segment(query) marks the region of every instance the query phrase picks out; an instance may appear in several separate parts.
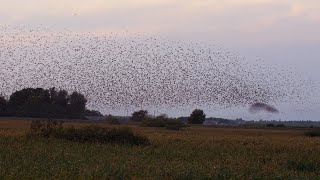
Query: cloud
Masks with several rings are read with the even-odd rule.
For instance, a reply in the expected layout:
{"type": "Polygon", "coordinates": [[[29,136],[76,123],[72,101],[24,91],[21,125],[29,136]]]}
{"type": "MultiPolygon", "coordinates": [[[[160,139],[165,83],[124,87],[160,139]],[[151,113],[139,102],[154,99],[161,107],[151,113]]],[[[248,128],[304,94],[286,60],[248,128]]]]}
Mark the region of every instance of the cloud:
{"type": "Polygon", "coordinates": [[[19,0],[0,0],[2,6],[0,8],[2,13],[15,14],[21,14],[29,16],[32,15],[36,15],[40,14],[45,15],[57,15],[55,16],[71,15],[77,11],[87,15],[92,14],[103,12],[111,9],[115,9],[146,8],[154,6],[160,6],[166,4],[172,1],[166,0],[155,0],[151,1],[145,0],[107,0],[109,1],[101,0],[66,0],[68,1],[62,0],[30,0],[22,2],[19,0]]]}

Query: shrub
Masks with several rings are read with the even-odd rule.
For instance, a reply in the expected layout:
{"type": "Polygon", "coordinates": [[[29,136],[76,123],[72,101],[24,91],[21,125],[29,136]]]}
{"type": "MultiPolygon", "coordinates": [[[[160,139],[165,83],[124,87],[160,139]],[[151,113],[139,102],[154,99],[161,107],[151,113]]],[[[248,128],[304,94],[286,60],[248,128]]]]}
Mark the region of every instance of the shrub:
{"type": "Polygon", "coordinates": [[[148,114],[148,111],[146,110],[142,110],[138,111],[135,111],[132,115],[131,120],[137,122],[141,122],[145,119],[143,118],[146,118],[148,114]]]}
{"type": "Polygon", "coordinates": [[[308,131],[304,133],[306,135],[304,136],[313,137],[319,137],[320,135],[320,129],[318,129],[314,130],[308,131]]]}
{"type": "Polygon", "coordinates": [[[118,125],[121,124],[117,118],[111,115],[108,115],[106,119],[107,123],[114,125],[118,125]]]}
{"type": "Polygon", "coordinates": [[[57,133],[57,132],[62,130],[63,128],[62,126],[64,122],[62,121],[57,121],[49,119],[49,120],[45,122],[45,121],[36,120],[32,121],[31,125],[30,126],[30,132],[29,134],[33,136],[36,136],[49,137],[53,134],[57,133]]]}
{"type": "Polygon", "coordinates": [[[184,123],[183,124],[180,120],[169,118],[165,118],[158,116],[160,117],[153,118],[149,117],[144,119],[141,125],[145,127],[163,127],[172,130],[180,130],[185,127],[186,127],[184,123]]]}
{"type": "Polygon", "coordinates": [[[277,124],[276,127],[283,128],[286,126],[283,124],[277,124]]]}
{"type": "Polygon", "coordinates": [[[147,127],[166,127],[166,121],[165,119],[155,118],[147,117],[149,118],[146,118],[143,120],[141,125],[147,127]]]}
{"type": "Polygon", "coordinates": [[[111,128],[113,129],[94,126],[90,126],[79,129],[76,129],[72,128],[66,129],[57,135],[56,137],[60,139],[66,139],[72,141],[80,142],[82,143],[86,142],[93,143],[105,143],[103,144],[112,143],[128,144],[133,145],[144,145],[149,144],[149,143],[148,139],[143,136],[139,135],[135,135],[131,129],[129,128],[111,128]]]}
{"type": "Polygon", "coordinates": [[[134,145],[146,145],[150,144],[149,140],[145,137],[141,135],[133,133],[132,129],[128,128],[107,128],[96,126],[89,126],[78,129],[72,128],[63,128],[62,123],[54,122],[49,122],[43,123],[38,121],[34,121],[31,125],[31,130],[30,135],[35,136],[47,138],[54,138],[77,142],[82,143],[88,142],[89,143],[105,143],[103,144],[112,143],[116,143],[134,145]]]}
{"type": "Polygon", "coordinates": [[[319,163],[314,162],[310,161],[301,162],[297,161],[289,160],[287,162],[287,167],[289,170],[293,170],[303,172],[314,172],[318,170],[320,166],[319,167],[319,163]]]}
{"type": "Polygon", "coordinates": [[[275,125],[273,124],[267,124],[266,127],[275,127],[275,125]]]}
{"type": "Polygon", "coordinates": [[[114,119],[108,120],[109,125],[110,124],[115,125],[120,125],[121,124],[117,118],[112,118],[114,119]]]}
{"type": "Polygon", "coordinates": [[[181,130],[181,129],[186,127],[186,125],[179,120],[173,119],[169,120],[167,120],[166,124],[166,128],[172,130],[181,130]]]}

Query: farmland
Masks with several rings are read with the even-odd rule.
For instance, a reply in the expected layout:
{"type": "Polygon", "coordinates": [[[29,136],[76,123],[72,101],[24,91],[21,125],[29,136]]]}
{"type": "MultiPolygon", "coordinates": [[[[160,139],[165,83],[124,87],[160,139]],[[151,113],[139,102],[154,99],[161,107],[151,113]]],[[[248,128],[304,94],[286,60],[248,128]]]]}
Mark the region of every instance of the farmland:
{"type": "MultiPolygon", "coordinates": [[[[135,146],[116,144],[103,144],[79,143],[56,139],[28,138],[25,135],[29,128],[31,121],[20,119],[0,119],[0,179],[23,179],[27,178],[38,179],[100,179],[104,178],[125,179],[226,179],[316,179],[320,177],[320,138],[312,138],[303,136],[306,129],[274,128],[232,128],[192,126],[180,131],[175,131],[159,128],[142,127],[135,125],[129,125],[135,133],[142,134],[150,139],[151,144],[144,146],[135,146]]],[[[78,127],[89,125],[85,123],[68,122],[63,125],[78,127]]],[[[104,126],[112,126],[102,123],[95,125],[104,126]]]]}

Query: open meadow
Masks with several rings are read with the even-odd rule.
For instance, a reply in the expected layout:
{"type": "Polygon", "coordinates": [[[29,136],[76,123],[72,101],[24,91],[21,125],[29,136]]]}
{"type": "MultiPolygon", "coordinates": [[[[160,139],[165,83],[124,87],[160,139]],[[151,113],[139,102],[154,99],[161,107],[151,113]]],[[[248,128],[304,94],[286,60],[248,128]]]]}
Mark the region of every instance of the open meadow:
{"type": "MultiPolygon", "coordinates": [[[[320,138],[312,138],[303,136],[306,129],[274,128],[259,129],[249,128],[227,128],[192,126],[180,131],[176,131],[158,128],[142,127],[134,125],[129,125],[135,133],[142,134],[150,139],[151,145],[136,146],[117,144],[98,144],[71,142],[66,140],[37,138],[27,138],[25,134],[29,131],[31,120],[5,119],[0,119],[0,179],[24,179],[28,178],[35,179],[125,179],[320,179],[320,138]]],[[[63,125],[78,127],[88,125],[84,123],[68,123],[63,125]]],[[[107,124],[97,124],[101,126],[112,126],[107,124]]]]}

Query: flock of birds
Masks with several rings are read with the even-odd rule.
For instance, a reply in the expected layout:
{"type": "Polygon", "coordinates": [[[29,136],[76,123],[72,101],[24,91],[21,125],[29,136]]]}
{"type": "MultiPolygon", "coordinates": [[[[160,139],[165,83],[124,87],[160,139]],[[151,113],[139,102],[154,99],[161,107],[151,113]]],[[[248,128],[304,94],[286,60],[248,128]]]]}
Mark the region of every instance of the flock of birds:
{"type": "MultiPolygon", "coordinates": [[[[197,106],[205,107],[216,106],[222,107],[249,106],[258,103],[264,103],[299,102],[305,98],[307,92],[302,87],[311,86],[291,71],[268,66],[259,61],[255,64],[249,63],[242,57],[233,52],[210,43],[188,42],[145,35],[126,33],[73,32],[69,30],[56,31],[45,28],[9,27],[0,27],[0,59],[1,63],[0,80],[0,93],[8,95],[13,92],[28,87],[40,87],[47,88],[54,87],[71,91],[78,91],[86,95],[89,107],[101,110],[106,109],[118,109],[156,107],[163,107],[168,108],[172,107],[197,106]]],[[[268,111],[269,105],[264,109],[268,111]]]]}
{"type": "Polygon", "coordinates": [[[279,113],[279,110],[272,106],[265,103],[258,103],[260,102],[252,104],[250,108],[249,107],[249,112],[253,114],[255,114],[261,111],[265,111],[269,113],[279,113]]]}

